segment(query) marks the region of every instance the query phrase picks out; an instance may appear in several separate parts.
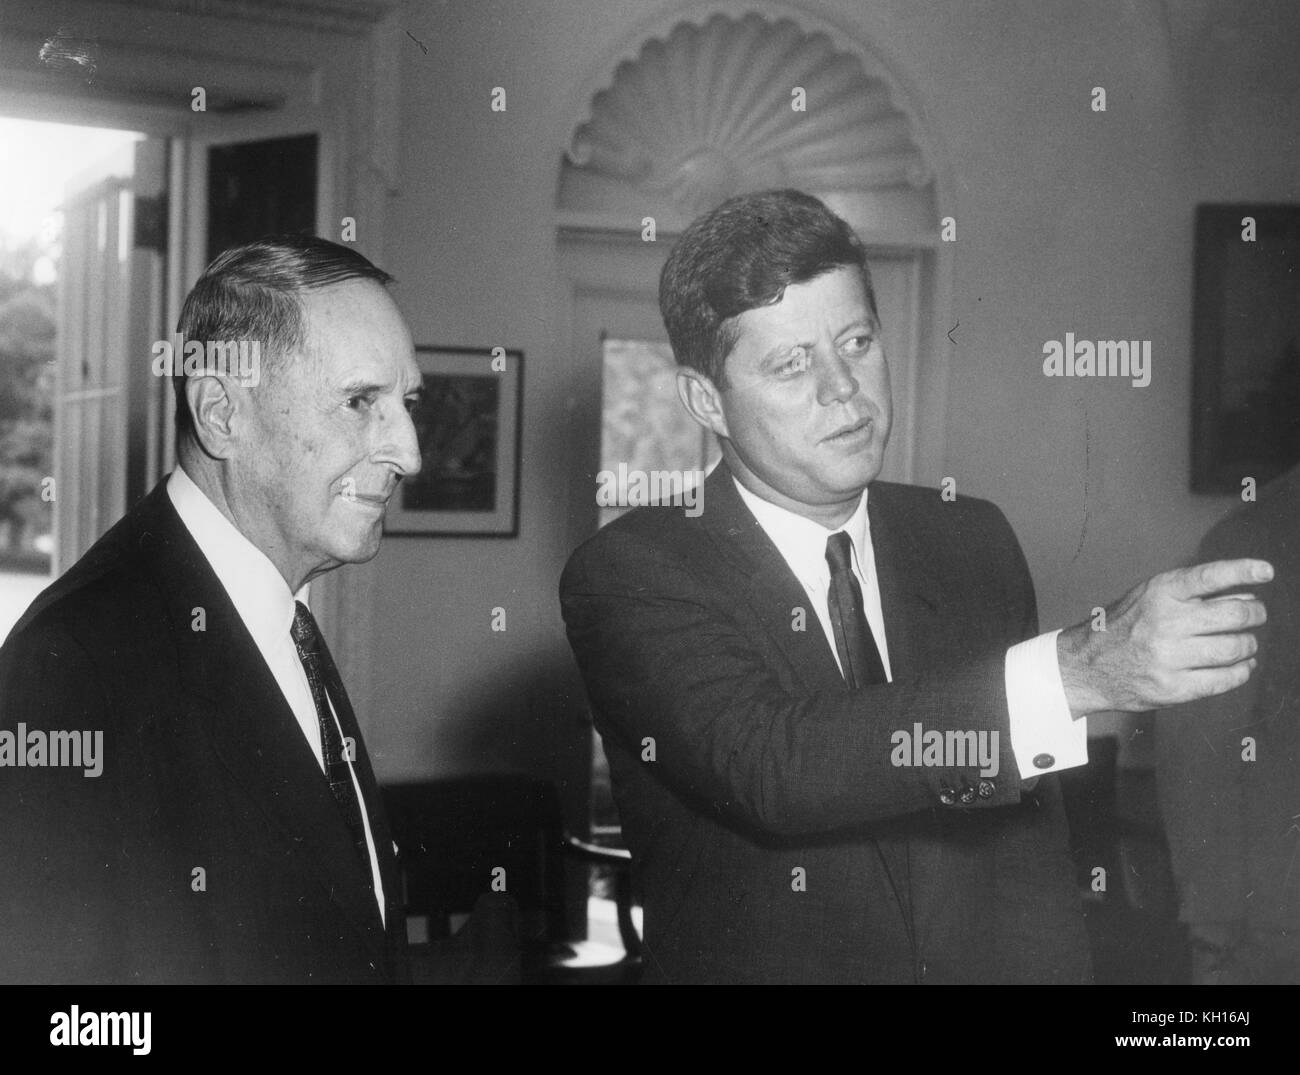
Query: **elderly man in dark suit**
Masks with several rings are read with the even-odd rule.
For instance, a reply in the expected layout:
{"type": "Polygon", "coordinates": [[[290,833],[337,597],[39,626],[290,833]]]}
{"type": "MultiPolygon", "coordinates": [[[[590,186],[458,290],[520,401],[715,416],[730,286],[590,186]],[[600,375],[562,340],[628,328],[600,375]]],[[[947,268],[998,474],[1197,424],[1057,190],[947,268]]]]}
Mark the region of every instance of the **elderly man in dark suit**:
{"type": "Polygon", "coordinates": [[[406,978],[405,929],[392,844],[371,766],[345,689],[308,606],[308,583],[326,570],[371,559],[378,550],[387,500],[420,463],[410,409],[422,384],[407,326],[384,286],[390,278],[355,251],[312,237],[282,237],[230,250],[210,265],[185,301],[178,330],[200,346],[175,355],[179,466],[34,603],[0,651],[0,762],[7,743],[13,752],[0,772],[0,980],[15,982],[395,982],[406,978]],[[239,342],[262,363],[224,361],[206,342],[239,342]],[[96,755],[94,767],[76,766],[75,742],[96,755]]]}
{"type": "Polygon", "coordinates": [[[659,301],[679,369],[679,397],[693,419],[719,437],[723,460],[703,486],[702,506],[641,508],[607,527],[573,554],[560,584],[564,616],[610,761],[615,796],[644,897],[647,980],[665,982],[1081,982],[1091,974],[1055,770],[1086,762],[1085,716],[1229,690],[1249,678],[1255,643],[1247,630],[1265,619],[1260,602],[1204,599],[1224,587],[1270,574],[1257,560],[1215,564],[1154,577],[1110,608],[1105,632],[1082,626],[1038,636],[1033,585],[1014,534],[996,506],[971,498],[876,481],[891,424],[889,377],[863,247],[845,223],[807,194],[780,190],[734,198],[688,227],[663,268],[659,301]]]}

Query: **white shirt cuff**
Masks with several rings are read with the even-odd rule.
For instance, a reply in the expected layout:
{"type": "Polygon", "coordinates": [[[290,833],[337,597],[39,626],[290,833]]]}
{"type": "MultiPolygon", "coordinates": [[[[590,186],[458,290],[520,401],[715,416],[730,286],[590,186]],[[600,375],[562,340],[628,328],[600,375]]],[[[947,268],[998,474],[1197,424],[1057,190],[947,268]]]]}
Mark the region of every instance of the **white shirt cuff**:
{"type": "Polygon", "coordinates": [[[1061,680],[1056,643],[1060,631],[1056,630],[1016,645],[1006,651],[1005,676],[1010,724],[1011,746],[1022,780],[1087,764],[1087,718],[1073,719],[1061,680]]]}

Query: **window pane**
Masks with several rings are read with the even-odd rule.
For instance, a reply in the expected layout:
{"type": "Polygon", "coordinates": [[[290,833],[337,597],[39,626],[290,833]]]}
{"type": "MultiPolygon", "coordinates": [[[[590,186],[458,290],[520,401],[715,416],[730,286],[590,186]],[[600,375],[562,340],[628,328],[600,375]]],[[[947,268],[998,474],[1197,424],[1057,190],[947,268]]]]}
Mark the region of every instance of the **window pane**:
{"type": "MultiPolygon", "coordinates": [[[[676,365],[668,344],[660,341],[605,339],[603,346],[603,389],[601,470],[621,475],[633,472],[707,470],[719,457],[716,439],[685,412],[676,391],[676,365]]],[[[602,507],[599,523],[603,526],[626,511],[627,507],[602,507]]],[[[626,491],[620,483],[618,500],[623,504],[626,491]]]]}

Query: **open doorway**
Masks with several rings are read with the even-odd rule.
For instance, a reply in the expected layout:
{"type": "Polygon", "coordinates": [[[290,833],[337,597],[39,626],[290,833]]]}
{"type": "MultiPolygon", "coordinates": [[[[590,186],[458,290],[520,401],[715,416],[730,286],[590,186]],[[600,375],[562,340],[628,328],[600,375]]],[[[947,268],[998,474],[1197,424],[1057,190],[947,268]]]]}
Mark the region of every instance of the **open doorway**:
{"type": "MultiPolygon", "coordinates": [[[[93,243],[97,256],[93,269],[103,275],[124,261],[129,245],[129,198],[134,164],[133,145],[144,137],[140,133],[0,117],[0,641],[5,637],[33,599],[51,580],[55,548],[55,418],[59,351],[68,347],[69,305],[87,305],[89,260],[69,258],[67,244],[76,231],[76,241],[93,243]]],[[[99,330],[121,312],[102,302],[93,309],[81,309],[76,323],[99,330]]],[[[91,345],[82,357],[87,371],[92,370],[99,349],[91,345]]]]}
{"type": "Polygon", "coordinates": [[[0,117],[0,193],[9,211],[0,218],[0,493],[0,642],[43,588],[71,565],[172,467],[171,386],[151,373],[151,348],[174,326],[183,294],[212,256],[228,247],[274,232],[318,230],[320,137],[307,120],[263,115],[210,120],[202,134],[169,135],[0,117]]]}

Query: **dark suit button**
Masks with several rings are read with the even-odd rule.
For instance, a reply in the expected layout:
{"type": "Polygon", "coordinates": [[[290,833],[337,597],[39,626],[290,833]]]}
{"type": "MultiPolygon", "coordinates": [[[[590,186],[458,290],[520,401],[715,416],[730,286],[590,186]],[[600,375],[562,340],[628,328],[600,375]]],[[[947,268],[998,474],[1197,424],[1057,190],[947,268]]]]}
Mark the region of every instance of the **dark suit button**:
{"type": "Polygon", "coordinates": [[[945,785],[941,787],[939,794],[939,800],[943,805],[952,806],[956,801],[956,796],[952,788],[945,785]]]}
{"type": "Polygon", "coordinates": [[[1043,769],[1049,768],[1055,764],[1055,758],[1050,754],[1044,753],[1038,755],[1033,758],[1033,764],[1036,768],[1043,769]]]}
{"type": "Polygon", "coordinates": [[[964,805],[969,805],[973,803],[977,796],[976,790],[968,785],[962,787],[962,789],[959,795],[960,802],[964,805]]]}
{"type": "Polygon", "coordinates": [[[996,793],[996,785],[992,780],[986,779],[980,779],[978,787],[978,796],[983,799],[991,798],[996,793]]]}

